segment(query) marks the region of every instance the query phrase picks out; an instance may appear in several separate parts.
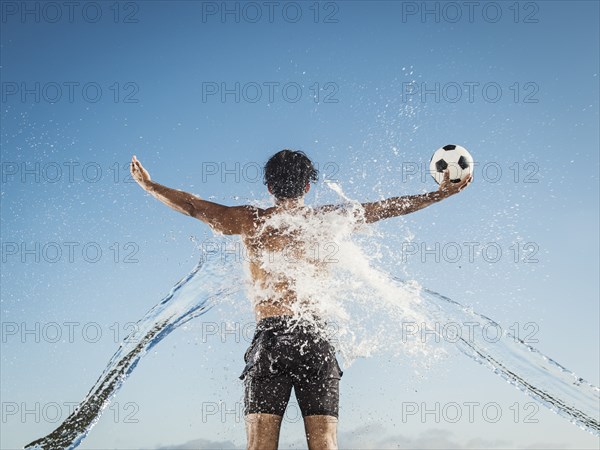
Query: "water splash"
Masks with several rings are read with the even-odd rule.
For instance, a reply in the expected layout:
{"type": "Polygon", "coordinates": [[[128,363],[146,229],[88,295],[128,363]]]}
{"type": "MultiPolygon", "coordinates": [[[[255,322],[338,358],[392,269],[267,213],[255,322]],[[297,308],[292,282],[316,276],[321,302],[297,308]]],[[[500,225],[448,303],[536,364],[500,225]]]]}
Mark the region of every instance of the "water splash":
{"type": "MultiPolygon", "coordinates": [[[[457,336],[453,341],[461,351],[472,359],[488,367],[503,378],[553,411],[585,430],[596,435],[600,434],[599,413],[600,390],[505,330],[498,340],[486,339],[483,330],[491,326],[499,328],[497,323],[442,295],[419,286],[415,283],[389,277],[388,282],[393,283],[399,298],[411,297],[421,300],[412,304],[422,310],[415,317],[426,318],[422,325],[436,331],[436,324],[471,323],[469,337],[457,336]]],[[[185,278],[178,282],[164,299],[147,313],[138,323],[140,339],[129,336],[123,341],[98,380],[78,407],[57,429],[45,437],[28,444],[25,448],[37,449],[76,448],[97,422],[102,412],[147,351],[184,323],[209,311],[216,303],[242,290],[244,286],[242,275],[238,264],[218,258],[203,258],[185,278]]],[[[405,327],[406,334],[414,334],[414,329],[405,327]]]]}
{"type": "Polygon", "coordinates": [[[413,284],[396,278],[403,288],[408,289],[419,295],[424,301],[424,305],[433,321],[443,324],[470,324],[467,336],[456,334],[452,339],[460,351],[472,359],[487,367],[523,392],[582,429],[596,435],[600,435],[600,389],[581,378],[571,371],[528,344],[490,318],[477,313],[455,301],[438,293],[425,288],[420,289],[413,284]],[[503,330],[499,335],[492,338],[486,337],[485,329],[503,330]]]}
{"type": "Polygon", "coordinates": [[[187,276],[181,279],[161,301],[150,310],[137,322],[136,331],[125,338],[97,381],[77,407],[56,430],[41,439],[35,440],[24,447],[30,449],[74,449],[79,445],[99,419],[104,409],[109,405],[110,401],[146,353],[174,330],[192,319],[206,313],[214,306],[217,299],[222,299],[234,294],[242,288],[240,272],[235,265],[209,254],[203,254],[201,260],[187,276]]]}

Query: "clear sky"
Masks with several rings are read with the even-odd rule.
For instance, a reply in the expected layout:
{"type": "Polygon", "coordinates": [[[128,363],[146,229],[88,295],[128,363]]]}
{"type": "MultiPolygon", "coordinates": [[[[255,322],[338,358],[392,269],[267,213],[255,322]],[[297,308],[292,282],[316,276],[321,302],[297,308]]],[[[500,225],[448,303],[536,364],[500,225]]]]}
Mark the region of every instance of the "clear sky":
{"type": "MultiPolygon", "coordinates": [[[[1,230],[2,234],[1,345],[2,448],[16,448],[53,430],[90,388],[130,327],[194,266],[199,254],[195,246],[210,238],[208,226],[172,211],[146,194],[128,177],[128,163],[134,152],[157,182],[230,205],[269,200],[258,171],[270,155],[283,148],[303,149],[319,166],[323,177],[337,180],[348,195],[363,201],[437,189],[425,169],[434,150],[450,142],[467,147],[477,163],[474,184],[458,196],[418,213],[376,224],[383,253],[381,264],[388,273],[410,277],[530,337],[535,347],[594,384],[600,385],[599,350],[599,2],[593,1],[479,2],[228,2],[160,1],[54,3],[1,1],[1,230]]],[[[482,367],[456,352],[416,374],[414,364],[383,354],[357,361],[346,370],[341,383],[340,446],[356,448],[500,447],[597,448],[599,440],[550,412],[482,367]]],[[[246,299],[239,297],[244,307],[216,310],[173,333],[144,358],[81,448],[132,448],[244,446],[240,380],[251,319],[246,299]],[[243,331],[218,337],[223,321],[237,322],[243,331]]],[[[292,410],[283,427],[282,448],[302,447],[302,425],[292,410]]],[[[311,205],[336,198],[321,181],[306,198],[311,205]]]]}

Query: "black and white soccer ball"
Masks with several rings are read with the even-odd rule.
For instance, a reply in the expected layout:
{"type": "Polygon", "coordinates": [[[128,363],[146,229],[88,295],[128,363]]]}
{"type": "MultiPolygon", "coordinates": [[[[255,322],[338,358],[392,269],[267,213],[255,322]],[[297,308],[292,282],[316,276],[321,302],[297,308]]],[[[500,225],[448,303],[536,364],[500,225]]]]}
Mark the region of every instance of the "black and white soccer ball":
{"type": "Polygon", "coordinates": [[[436,150],[431,159],[430,164],[430,173],[438,184],[442,184],[444,177],[444,171],[448,169],[450,176],[450,180],[455,183],[459,182],[466,176],[472,173],[474,164],[472,156],[465,148],[458,145],[454,145],[450,144],[436,150]]]}

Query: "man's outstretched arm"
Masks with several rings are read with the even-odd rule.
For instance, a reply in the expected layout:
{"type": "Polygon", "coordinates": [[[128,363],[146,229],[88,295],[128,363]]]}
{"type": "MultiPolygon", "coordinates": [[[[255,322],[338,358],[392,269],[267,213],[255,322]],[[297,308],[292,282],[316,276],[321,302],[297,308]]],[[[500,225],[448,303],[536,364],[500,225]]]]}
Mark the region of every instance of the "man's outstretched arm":
{"type": "Polygon", "coordinates": [[[150,176],[134,154],[131,164],[131,172],[134,179],[143,189],[168,206],[181,213],[198,219],[210,225],[213,230],[225,234],[243,234],[251,220],[253,208],[245,206],[231,207],[204,200],[192,194],[180,190],[172,189],[151,180],[150,176]]]}
{"type": "Polygon", "coordinates": [[[444,176],[444,180],[436,191],[424,194],[389,198],[381,201],[363,204],[365,222],[370,223],[389,218],[411,213],[417,211],[451,196],[459,192],[471,183],[472,176],[467,176],[458,183],[452,183],[449,179],[449,172],[447,171],[444,176]]]}

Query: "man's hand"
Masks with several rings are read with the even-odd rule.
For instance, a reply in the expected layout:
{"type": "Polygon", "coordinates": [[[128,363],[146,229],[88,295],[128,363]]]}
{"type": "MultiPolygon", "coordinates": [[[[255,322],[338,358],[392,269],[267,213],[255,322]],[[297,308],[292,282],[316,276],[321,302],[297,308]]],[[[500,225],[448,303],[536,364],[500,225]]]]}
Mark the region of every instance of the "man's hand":
{"type": "Polygon", "coordinates": [[[471,183],[473,178],[470,174],[466,176],[459,182],[455,183],[450,181],[450,177],[449,170],[444,171],[444,178],[442,182],[439,187],[437,192],[442,195],[443,199],[449,197],[459,192],[471,183]]]}
{"type": "Polygon", "coordinates": [[[141,164],[137,159],[135,155],[133,155],[131,165],[131,173],[133,178],[143,189],[147,190],[149,183],[151,180],[150,176],[148,172],[141,164]]]}

